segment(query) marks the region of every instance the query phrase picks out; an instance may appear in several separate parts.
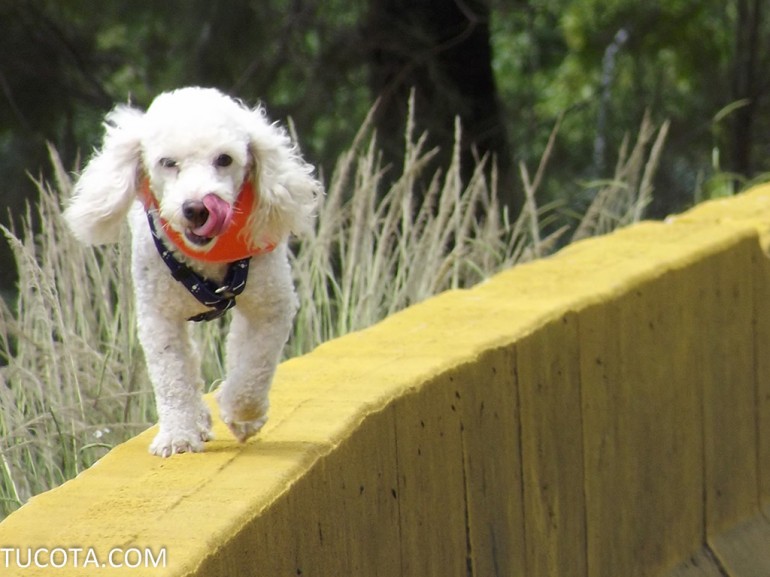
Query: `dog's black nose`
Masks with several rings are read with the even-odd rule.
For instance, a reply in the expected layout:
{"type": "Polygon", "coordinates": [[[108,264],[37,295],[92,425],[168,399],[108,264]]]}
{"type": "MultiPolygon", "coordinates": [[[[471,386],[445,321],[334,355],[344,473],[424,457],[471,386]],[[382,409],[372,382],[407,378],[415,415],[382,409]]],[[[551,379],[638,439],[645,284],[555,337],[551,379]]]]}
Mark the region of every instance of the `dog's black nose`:
{"type": "Polygon", "coordinates": [[[192,200],[188,200],[183,203],[182,208],[183,215],[190,223],[193,228],[201,227],[207,220],[209,216],[209,212],[208,210],[202,201],[192,200]]]}

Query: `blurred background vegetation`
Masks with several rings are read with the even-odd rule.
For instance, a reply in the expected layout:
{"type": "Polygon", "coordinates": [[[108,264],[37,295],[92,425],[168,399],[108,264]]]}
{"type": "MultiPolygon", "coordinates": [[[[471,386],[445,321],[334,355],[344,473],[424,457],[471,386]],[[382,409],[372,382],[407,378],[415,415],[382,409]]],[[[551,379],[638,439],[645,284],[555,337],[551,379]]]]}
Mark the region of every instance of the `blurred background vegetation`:
{"type": "MultiPolygon", "coordinates": [[[[387,164],[398,174],[409,92],[414,88],[417,130],[429,130],[431,142],[450,155],[455,115],[462,119],[464,163],[472,170],[474,155],[493,153],[500,169],[500,193],[505,204],[517,210],[523,201],[518,164],[535,165],[558,118],[563,117],[540,195],[563,203],[565,216],[588,205],[597,188],[593,183],[611,174],[623,135],[635,132],[648,109],[655,123],[672,121],[657,175],[652,217],[679,210],[701,198],[729,193],[770,170],[770,19],[764,0],[469,0],[184,0],[150,1],[0,0],[0,223],[24,212],[25,202],[37,192],[29,176],[48,176],[47,140],[57,148],[65,166],[75,168],[99,140],[101,118],[115,103],[128,101],[145,107],[159,91],[192,84],[216,86],[251,103],[264,101],[273,120],[293,119],[305,154],[328,175],[340,153],[349,145],[374,101],[380,99],[375,124],[387,164]]],[[[15,280],[11,255],[4,245],[0,255],[0,290],[12,290],[15,280]]]]}

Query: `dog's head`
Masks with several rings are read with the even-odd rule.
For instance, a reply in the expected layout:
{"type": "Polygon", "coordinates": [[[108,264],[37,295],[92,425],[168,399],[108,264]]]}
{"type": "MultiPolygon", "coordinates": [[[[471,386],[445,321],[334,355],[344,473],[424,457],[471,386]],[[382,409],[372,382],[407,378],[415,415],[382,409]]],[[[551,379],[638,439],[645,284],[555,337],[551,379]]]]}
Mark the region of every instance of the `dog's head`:
{"type": "Polygon", "coordinates": [[[159,95],[145,112],[126,106],[119,106],[107,116],[104,144],[87,165],[77,184],[72,202],[65,214],[77,236],[88,243],[102,243],[114,240],[115,218],[122,218],[146,177],[158,204],[160,215],[193,248],[202,251],[230,226],[235,210],[248,210],[247,231],[253,244],[279,243],[291,232],[300,233],[311,223],[317,195],[321,192],[321,185],[313,176],[313,167],[304,162],[284,130],[268,121],[263,108],[251,109],[213,89],[185,88],[159,95]],[[248,179],[256,192],[252,206],[235,205],[240,191],[248,179]]]}

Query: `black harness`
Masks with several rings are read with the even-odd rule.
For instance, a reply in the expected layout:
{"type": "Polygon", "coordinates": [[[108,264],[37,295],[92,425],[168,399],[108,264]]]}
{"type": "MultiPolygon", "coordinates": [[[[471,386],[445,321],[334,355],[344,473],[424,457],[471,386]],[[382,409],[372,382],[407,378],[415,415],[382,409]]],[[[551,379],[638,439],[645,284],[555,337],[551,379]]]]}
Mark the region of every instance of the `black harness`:
{"type": "Polygon", "coordinates": [[[192,316],[188,320],[196,322],[207,321],[219,318],[228,310],[236,305],[235,297],[242,293],[246,285],[251,257],[244,258],[230,263],[221,286],[209,279],[204,278],[175,258],[171,250],[166,246],[157,230],[152,211],[147,211],[148,221],[155,245],[160,256],[168,267],[173,278],[178,281],[202,304],[211,310],[192,316]]]}

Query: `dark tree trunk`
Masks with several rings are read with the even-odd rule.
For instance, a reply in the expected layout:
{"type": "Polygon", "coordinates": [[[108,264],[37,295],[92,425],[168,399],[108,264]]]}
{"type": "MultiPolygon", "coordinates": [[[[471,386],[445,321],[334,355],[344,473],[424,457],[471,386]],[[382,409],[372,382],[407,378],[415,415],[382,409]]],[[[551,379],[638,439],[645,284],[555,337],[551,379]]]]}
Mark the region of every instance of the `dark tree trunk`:
{"type": "Polygon", "coordinates": [[[489,23],[490,10],[486,0],[370,0],[369,33],[372,93],[381,100],[377,122],[378,134],[389,161],[397,163],[403,150],[403,136],[410,92],[415,91],[417,131],[428,130],[432,143],[441,145],[443,160],[449,156],[453,140],[455,116],[460,118],[463,131],[463,170],[466,175],[474,168],[474,148],[480,155],[493,154],[503,175],[509,172],[511,161],[492,68],[489,23]]]}
{"type": "Polygon", "coordinates": [[[759,32],[761,28],[763,0],[737,0],[738,14],[736,25],[736,37],[733,75],[732,98],[733,102],[746,99],[747,104],[737,109],[733,115],[731,144],[730,171],[747,176],[752,176],[753,164],[752,160],[753,128],[758,101],[762,95],[757,72],[758,72],[759,32]]]}

